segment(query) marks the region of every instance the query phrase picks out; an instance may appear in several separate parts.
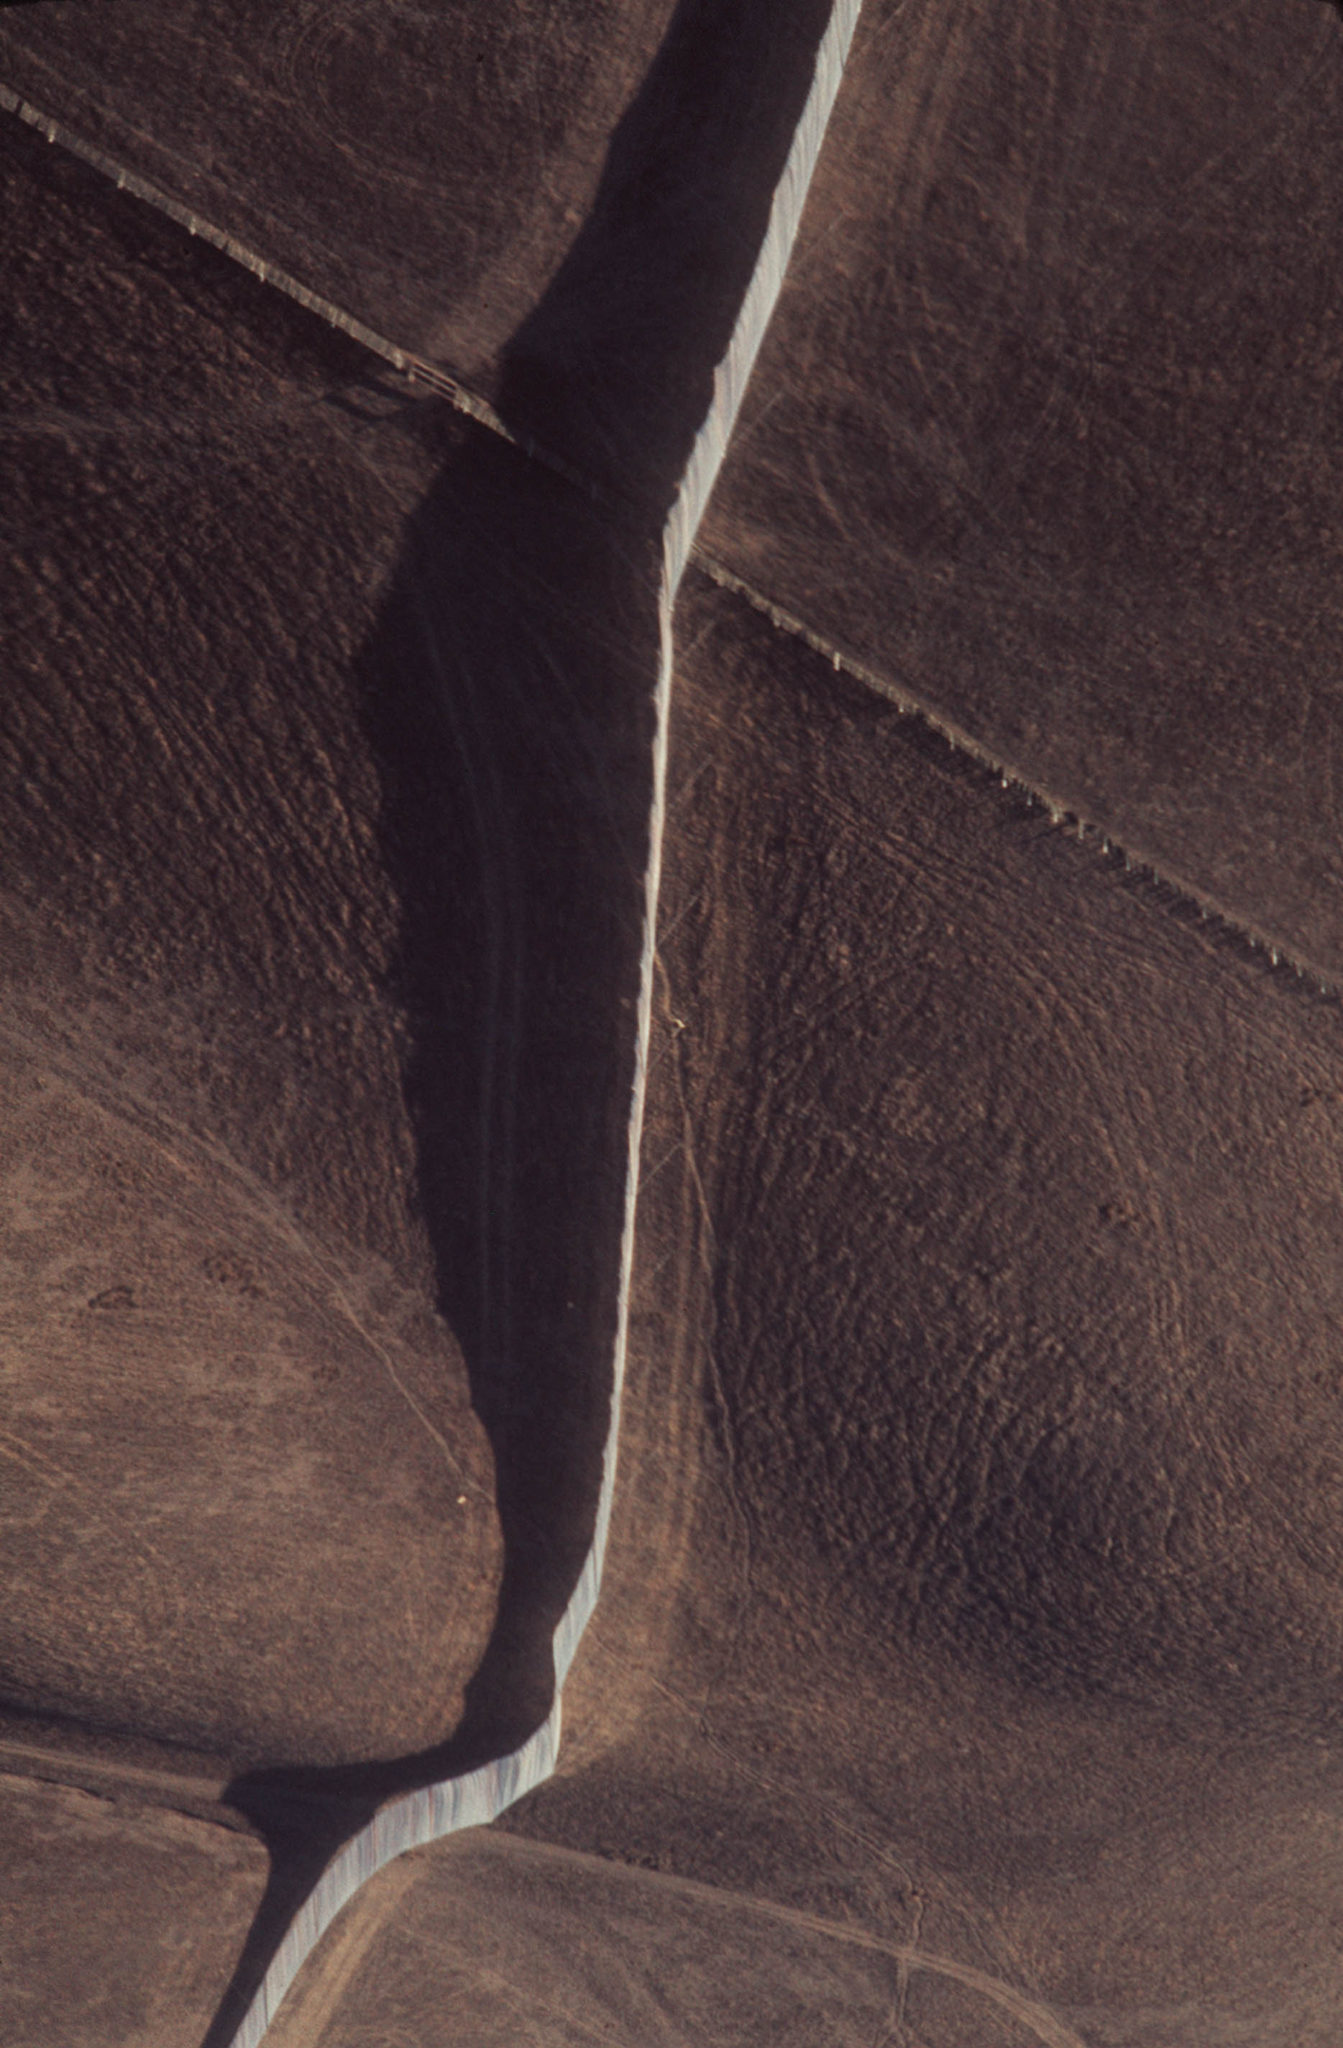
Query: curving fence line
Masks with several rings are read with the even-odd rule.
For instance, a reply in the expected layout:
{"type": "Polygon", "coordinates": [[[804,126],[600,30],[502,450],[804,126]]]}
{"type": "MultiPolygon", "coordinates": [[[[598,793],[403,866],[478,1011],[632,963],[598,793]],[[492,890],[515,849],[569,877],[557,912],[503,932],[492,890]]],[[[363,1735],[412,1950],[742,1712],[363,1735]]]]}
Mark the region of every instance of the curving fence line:
{"type": "Polygon", "coordinates": [[[611,1405],[593,1539],[581,1575],[553,1636],[555,1694],[548,1718],[521,1747],[489,1765],[407,1794],[391,1802],[334,1857],[291,1923],[229,2048],[257,2048],[304,1960],[362,1884],[396,1856],[461,1829],[488,1824],[554,1772],[560,1738],[562,1689],[600,1588],[612,1512],[626,1356],[639,1160],[647,1080],[657,907],[660,882],[672,661],[672,616],[675,599],[705,507],[721,466],[753,366],[777,300],[828,121],[845,67],[862,0],[836,0],[818,50],[813,78],[774,197],[761,249],[726,353],[714,374],[712,402],[697,435],[664,529],[659,597],[660,654],[655,694],[653,789],[637,1020],[636,1064],[628,1131],[628,1161],[611,1405]]]}

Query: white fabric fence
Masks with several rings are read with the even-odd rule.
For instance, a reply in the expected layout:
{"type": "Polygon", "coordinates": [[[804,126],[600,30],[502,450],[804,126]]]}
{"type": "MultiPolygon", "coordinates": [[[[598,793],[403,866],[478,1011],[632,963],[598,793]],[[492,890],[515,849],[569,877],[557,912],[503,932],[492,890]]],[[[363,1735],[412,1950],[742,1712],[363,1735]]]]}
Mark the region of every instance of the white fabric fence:
{"type": "Polygon", "coordinates": [[[393,1800],[336,1855],[292,1921],[230,2046],[256,2048],[305,1959],[362,1883],[397,1856],[462,1828],[486,1825],[552,1774],[559,1749],[562,1687],[598,1597],[612,1513],[625,1370],[639,1164],[649,1053],[657,906],[660,882],[672,661],[672,616],[676,593],[739,412],[744,393],[780,291],[816,162],[847,60],[862,0],[836,0],[816,58],[813,80],[774,196],[764,240],[726,353],[715,372],[712,401],[693,446],[663,533],[653,790],[637,1027],[636,1064],[629,1124],[626,1192],[611,1407],[593,1540],[577,1585],[554,1633],[555,1696],[548,1718],[521,1747],[498,1761],[393,1800]]]}

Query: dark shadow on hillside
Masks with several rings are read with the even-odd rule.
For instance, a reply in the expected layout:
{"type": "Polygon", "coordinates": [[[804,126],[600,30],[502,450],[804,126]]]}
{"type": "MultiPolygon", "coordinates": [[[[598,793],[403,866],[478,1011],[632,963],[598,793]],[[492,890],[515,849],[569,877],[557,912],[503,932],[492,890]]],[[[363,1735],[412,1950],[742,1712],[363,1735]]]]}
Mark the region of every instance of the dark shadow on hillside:
{"type": "Polygon", "coordinates": [[[710,399],[713,369],[723,354],[767,223],[772,198],[811,78],[815,53],[831,11],[827,0],[681,0],[649,76],[614,134],[593,209],[548,291],[509,344],[499,406],[506,419],[613,490],[663,512],[710,399]]]}
{"type": "Polygon", "coordinates": [[[555,281],[508,351],[496,402],[508,422],[601,482],[591,496],[481,429],[469,428],[411,526],[390,592],[358,666],[368,741],[383,781],[383,850],[404,906],[396,991],[413,1023],[406,1083],[442,1312],[459,1339],[494,1454],[506,1566],[495,1627],[460,1725],[423,1753],[371,1764],[248,1771],[228,1791],[270,1847],[271,1881],[204,2048],[224,2048],[301,1900],[329,1859],[388,1798],[508,1753],[543,1720],[552,1696],[551,1637],[590,1544],[608,1414],[650,793],[658,534],[750,273],[829,9],[814,0],[783,10],[762,0],[683,0],[653,70],[614,138],[595,209],[555,281]]]}

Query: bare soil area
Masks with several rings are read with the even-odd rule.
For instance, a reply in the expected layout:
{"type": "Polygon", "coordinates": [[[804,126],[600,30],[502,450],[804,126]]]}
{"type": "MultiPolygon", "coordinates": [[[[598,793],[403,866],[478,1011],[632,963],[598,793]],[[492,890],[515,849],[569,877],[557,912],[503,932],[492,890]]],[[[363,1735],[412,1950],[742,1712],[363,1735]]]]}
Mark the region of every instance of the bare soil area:
{"type": "Polygon", "coordinates": [[[381,790],[365,754],[350,663],[376,618],[379,576],[438,451],[421,409],[370,379],[362,356],[18,129],[5,135],[5,228],[16,315],[7,326],[7,613],[11,672],[2,719],[5,1003],[6,1517],[10,1588],[3,1647],[6,1704],[183,1741],[249,1761],[387,1754],[445,1735],[490,1631],[501,1565],[491,1458],[457,1342],[439,1316],[402,1081],[408,1035],[404,1001],[392,986],[399,900],[374,840],[381,790]],[[367,1625],[351,1637],[339,1618],[357,1606],[367,1625]]]}
{"type": "Polygon", "coordinates": [[[487,374],[505,340],[533,307],[589,211],[611,134],[654,56],[671,11],[670,0],[585,0],[584,6],[482,8],[467,0],[425,6],[409,0],[349,0],[314,8],[303,0],[193,0],[126,9],[89,0],[6,11],[0,28],[0,80],[374,328],[466,375],[487,374]]]}
{"type": "MultiPolygon", "coordinates": [[[[1340,17],[1305,3],[1207,16],[1177,0],[1104,22],[982,0],[901,9],[871,0],[795,268],[710,524],[712,553],[877,674],[870,688],[700,572],[683,588],[628,1394],[606,1586],[568,1689],[562,1772],[495,1829],[384,1871],[307,1964],[276,2048],[428,2041],[834,2043],[836,2048],[1337,2048],[1343,1650],[1343,1017],[1337,1000],[1106,844],[1113,833],[1323,969],[1343,968],[1335,801],[1340,17]],[[882,693],[902,688],[1101,827],[1081,837],[882,693]]],[[[0,76],[385,330],[483,380],[507,416],[603,482],[591,493],[386,375],[347,342],[16,125],[2,131],[8,687],[0,707],[0,1512],[10,1596],[0,1626],[5,1768],[82,1775],[79,1789],[4,1780],[5,2040],[217,2048],[326,1857],[392,1793],[506,1751],[549,1705],[551,1631],[588,1549],[607,1413],[649,803],[657,525],[751,263],[823,8],[590,6],[583,10],[219,4],[130,10],[66,0],[4,13],[0,76]]]]}
{"type": "Polygon", "coordinates": [[[1343,965],[1339,935],[1338,684],[1343,286],[1334,232],[1343,202],[1343,17],[1313,0],[1208,9],[1174,0],[1113,15],[984,1],[909,8],[873,2],[864,11],[800,244],[702,541],[738,574],[1130,847],[1336,977],[1343,965]]]}
{"type": "Polygon", "coordinates": [[[226,1968],[264,1885],[265,1857],[259,1846],[244,1836],[169,1812],[101,1798],[72,1788],[0,1778],[0,1932],[6,1963],[0,1978],[0,2034],[12,2048],[45,2048],[57,2041],[71,2048],[106,2048],[109,2042],[134,2042],[146,2048],[194,2048],[208,2022],[217,1979],[226,1968]]]}
{"type": "Polygon", "coordinates": [[[706,2048],[749,2048],[769,2040],[790,2048],[867,2048],[898,2024],[907,2039],[973,2041],[975,2048],[1029,2048],[1042,2038],[1058,2048],[1073,2048],[1074,2037],[1062,2029],[1042,2036],[1030,2026],[1034,2002],[989,1974],[846,1926],[598,1857],[548,1850],[501,1835],[479,1835],[376,1881],[339,1937],[340,1961],[324,1980],[315,1972],[301,1982],[274,2032],[276,2048],[320,2040],[325,2048],[370,2048],[400,2034],[415,2039],[424,2004],[482,2048],[545,2048],[595,2039],[692,2041],[706,2048]]]}
{"type": "Polygon", "coordinates": [[[373,1763],[443,1750],[473,1673],[474,1745],[495,1754],[544,1716],[551,1683],[548,1636],[586,1554],[606,1422],[649,795],[656,619],[649,543],[503,442],[377,374],[347,342],[17,126],[5,138],[18,315],[11,336],[10,614],[19,628],[3,730],[14,1148],[47,1157],[41,1200],[20,1171],[14,1195],[16,1443],[67,1474],[38,1518],[20,1502],[23,1609],[10,1650],[9,1703],[218,1749],[247,1768],[373,1763]],[[114,1482],[130,1548],[83,1586],[80,1561],[114,1482]],[[366,1631],[346,1636],[337,1617],[357,1606],[366,1631]]]}
{"type": "MultiPolygon", "coordinates": [[[[1265,2042],[1328,2044],[1339,2030],[1328,1848],[1340,1812],[1337,1257],[1343,1046],[1338,1008],[1008,790],[707,581],[692,579],[682,598],[659,1029],[645,1176],[632,1434],[602,1611],[569,1691],[569,1770],[504,1825],[582,1851],[723,1888],[950,1959],[1032,1994],[1056,2028],[1020,2037],[1161,2048],[1229,2048],[1248,2022],[1265,2042]],[[655,1451],[664,1430],[684,1487],[669,1489],[655,1451]],[[677,1575],[674,1594],[648,1577],[659,1551],[677,1575]]],[[[863,1962],[822,2004],[839,2041],[866,2011],[863,1962]]],[[[1007,2020],[956,2009],[912,2038],[978,2042],[1007,2020]]],[[[730,1984],[707,2040],[765,2040],[738,2016],[730,1984]]]]}

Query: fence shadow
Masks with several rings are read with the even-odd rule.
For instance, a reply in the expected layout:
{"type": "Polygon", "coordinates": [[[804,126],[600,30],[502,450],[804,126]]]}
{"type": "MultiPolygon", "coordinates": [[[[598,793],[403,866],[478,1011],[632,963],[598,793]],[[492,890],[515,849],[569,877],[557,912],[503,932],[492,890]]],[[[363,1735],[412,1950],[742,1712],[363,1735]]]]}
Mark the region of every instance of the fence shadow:
{"type": "Polygon", "coordinates": [[[658,536],[745,289],[829,11],[823,0],[681,0],[653,68],[614,136],[594,209],[552,285],[506,351],[494,401],[508,424],[595,480],[590,494],[484,429],[468,426],[408,530],[397,570],[357,669],[367,742],[382,780],[382,849],[403,905],[395,984],[413,1031],[405,1082],[441,1309],[463,1348],[475,1403],[493,1446],[505,1563],[495,1627],[459,1724],[434,1748],[377,1763],[248,1771],[226,1793],[267,1841],[271,1879],[203,2048],[225,2048],[297,1908],[329,1860],[387,1799],[507,1754],[538,1726],[552,1702],[551,1636],[590,1547],[609,1405],[650,794],[658,536]]]}

